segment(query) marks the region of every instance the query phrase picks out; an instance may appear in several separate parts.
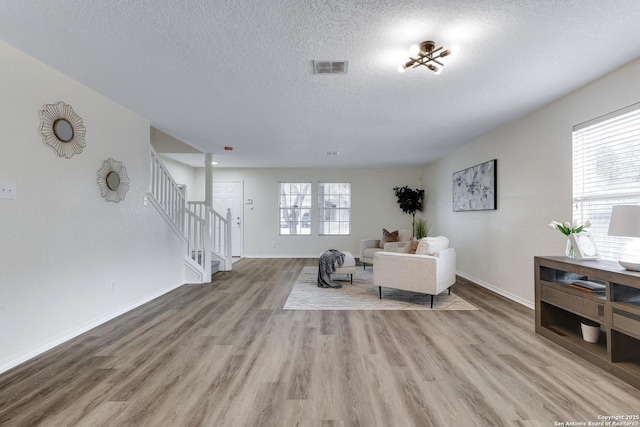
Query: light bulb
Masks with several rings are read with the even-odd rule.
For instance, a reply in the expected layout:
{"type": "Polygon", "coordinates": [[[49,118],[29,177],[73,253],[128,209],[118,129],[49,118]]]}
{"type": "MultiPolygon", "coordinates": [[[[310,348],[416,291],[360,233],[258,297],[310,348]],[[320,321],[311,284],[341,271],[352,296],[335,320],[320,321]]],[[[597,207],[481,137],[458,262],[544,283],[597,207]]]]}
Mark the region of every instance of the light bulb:
{"type": "Polygon", "coordinates": [[[440,74],[442,71],[442,67],[440,67],[434,66],[435,70],[433,70],[436,75],[440,74]]]}
{"type": "Polygon", "coordinates": [[[398,72],[403,73],[406,69],[406,65],[404,63],[400,63],[402,64],[399,64],[397,68],[398,72]]]}
{"type": "Polygon", "coordinates": [[[413,44],[409,49],[409,55],[412,57],[414,57],[418,55],[420,51],[420,48],[418,44],[413,44]]]}
{"type": "Polygon", "coordinates": [[[450,53],[453,54],[457,54],[460,50],[460,46],[456,44],[452,46],[449,49],[450,53]]]}

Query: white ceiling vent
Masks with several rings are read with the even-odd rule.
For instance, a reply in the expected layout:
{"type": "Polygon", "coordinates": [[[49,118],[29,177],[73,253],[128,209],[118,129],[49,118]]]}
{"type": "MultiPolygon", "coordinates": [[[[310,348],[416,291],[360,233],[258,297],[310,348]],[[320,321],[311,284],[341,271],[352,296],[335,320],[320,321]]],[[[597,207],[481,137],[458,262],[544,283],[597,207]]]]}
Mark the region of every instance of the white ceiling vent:
{"type": "Polygon", "coordinates": [[[314,74],[347,74],[348,68],[348,61],[339,61],[313,60],[314,74]]]}

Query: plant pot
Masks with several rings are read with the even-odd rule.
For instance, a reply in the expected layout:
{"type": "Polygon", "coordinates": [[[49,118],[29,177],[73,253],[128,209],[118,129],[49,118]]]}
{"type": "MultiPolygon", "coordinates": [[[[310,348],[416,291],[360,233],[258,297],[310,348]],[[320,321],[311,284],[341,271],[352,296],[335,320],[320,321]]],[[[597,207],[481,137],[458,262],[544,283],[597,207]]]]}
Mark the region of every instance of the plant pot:
{"type": "Polygon", "coordinates": [[[582,335],[584,340],[590,343],[597,343],[599,340],[600,330],[600,326],[592,326],[582,323],[581,324],[582,335]]]}

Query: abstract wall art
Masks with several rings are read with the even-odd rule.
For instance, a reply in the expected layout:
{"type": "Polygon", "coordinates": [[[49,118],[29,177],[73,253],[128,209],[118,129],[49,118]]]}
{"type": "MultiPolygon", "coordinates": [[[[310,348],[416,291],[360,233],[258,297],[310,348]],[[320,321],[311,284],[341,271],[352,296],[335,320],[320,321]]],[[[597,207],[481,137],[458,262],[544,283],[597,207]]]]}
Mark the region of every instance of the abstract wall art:
{"type": "Polygon", "coordinates": [[[493,210],[497,209],[497,193],[496,189],[497,177],[496,171],[497,161],[498,160],[494,159],[460,171],[453,173],[453,212],[487,210],[493,210]]]}

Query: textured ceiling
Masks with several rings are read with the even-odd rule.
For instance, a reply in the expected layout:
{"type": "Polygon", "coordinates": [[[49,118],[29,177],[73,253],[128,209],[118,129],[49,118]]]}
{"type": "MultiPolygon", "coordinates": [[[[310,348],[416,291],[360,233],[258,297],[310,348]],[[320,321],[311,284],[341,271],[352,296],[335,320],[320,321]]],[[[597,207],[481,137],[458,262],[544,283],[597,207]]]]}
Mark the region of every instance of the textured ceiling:
{"type": "MultiPolygon", "coordinates": [[[[149,120],[152,126],[205,152],[212,152],[222,167],[388,167],[425,165],[640,56],[640,2],[636,0],[515,0],[472,1],[374,0],[271,0],[267,1],[207,0],[59,0],[55,1],[1,0],[0,5],[0,39],[108,97],[149,120]],[[438,46],[461,45],[460,54],[446,58],[443,72],[437,76],[423,67],[398,74],[397,65],[406,59],[409,45],[425,40],[434,40],[438,46]],[[348,75],[314,75],[312,60],[349,60],[348,75]],[[325,151],[338,151],[340,156],[325,156],[325,151]],[[234,146],[234,151],[224,151],[223,146],[234,146]]],[[[182,154],[182,160],[203,164],[203,156],[182,154]]]]}

